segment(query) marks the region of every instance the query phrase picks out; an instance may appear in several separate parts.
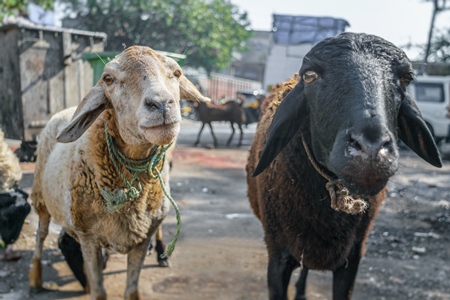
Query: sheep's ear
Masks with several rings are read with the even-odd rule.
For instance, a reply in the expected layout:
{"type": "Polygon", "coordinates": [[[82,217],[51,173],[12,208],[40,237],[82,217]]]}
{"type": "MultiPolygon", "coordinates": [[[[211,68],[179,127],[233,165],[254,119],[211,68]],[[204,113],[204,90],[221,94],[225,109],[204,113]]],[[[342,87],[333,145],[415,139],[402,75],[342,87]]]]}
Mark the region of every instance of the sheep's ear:
{"type": "Polygon", "coordinates": [[[401,105],[398,118],[398,136],[406,145],[423,159],[435,167],[442,167],[442,160],[434,139],[419,110],[413,99],[406,95],[401,105]]]}
{"type": "Polygon", "coordinates": [[[201,94],[192,82],[190,81],[182,74],[179,79],[180,91],[180,97],[181,99],[190,100],[196,100],[204,102],[209,102],[212,100],[211,99],[202,95],[201,94]]]}
{"type": "Polygon", "coordinates": [[[81,102],[77,108],[69,124],[64,127],[57,137],[57,141],[64,143],[72,142],[78,139],[92,124],[96,119],[105,109],[108,105],[108,102],[104,94],[104,90],[102,86],[95,86],[90,90],[86,96],[81,102]]]}
{"type": "Polygon", "coordinates": [[[269,129],[265,145],[257,166],[251,176],[256,176],[266,169],[279,153],[289,142],[295,136],[306,116],[306,108],[304,108],[304,95],[302,82],[299,82],[285,97],[275,113],[269,129]]]}

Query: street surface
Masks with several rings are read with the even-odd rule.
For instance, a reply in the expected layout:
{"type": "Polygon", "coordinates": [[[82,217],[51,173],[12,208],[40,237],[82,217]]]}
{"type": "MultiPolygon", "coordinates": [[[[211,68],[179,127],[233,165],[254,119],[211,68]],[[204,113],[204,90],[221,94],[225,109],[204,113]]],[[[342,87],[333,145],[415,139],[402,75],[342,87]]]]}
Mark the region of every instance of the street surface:
{"type": "MultiPolygon", "coordinates": [[[[230,133],[229,124],[215,122],[214,126],[219,142],[219,149],[213,149],[209,129],[205,127],[199,147],[192,147],[201,123],[184,120],[174,156],[174,164],[171,173],[171,192],[179,206],[182,220],[182,231],[172,258],[170,268],[159,268],[154,254],[147,256],[140,278],[141,299],[171,300],[236,299],[268,299],[266,279],[267,255],[260,223],[253,215],[246,196],[245,164],[256,124],[249,125],[245,130],[243,146],[237,149],[237,135],[228,149],[224,146],[230,133]]],[[[384,203],[369,240],[367,254],[361,262],[354,293],[354,299],[429,299],[450,300],[450,163],[446,160],[442,169],[436,169],[428,165],[410,151],[402,149],[399,173],[389,182],[389,197],[384,203]]],[[[24,225],[21,237],[13,249],[23,252],[24,257],[16,262],[0,263],[0,299],[69,299],[84,300],[89,299],[71,273],[57,248],[58,225],[52,225],[50,236],[46,239],[43,270],[46,286],[50,291],[29,295],[27,284],[28,269],[35,238],[33,234],[37,226],[37,217],[33,212],[28,216],[29,224],[24,225]]],[[[110,258],[104,273],[105,285],[109,299],[121,299],[125,288],[126,268],[126,256],[114,254],[110,258]]],[[[331,299],[331,272],[310,272],[307,291],[309,300],[331,299]]],[[[164,239],[168,244],[175,231],[176,220],[172,209],[169,216],[164,222],[164,239]]],[[[21,185],[29,192],[32,184],[34,164],[23,164],[24,175],[21,185]]],[[[292,283],[298,278],[299,270],[292,276],[292,283]]],[[[291,294],[295,291],[292,285],[291,294]]]]}

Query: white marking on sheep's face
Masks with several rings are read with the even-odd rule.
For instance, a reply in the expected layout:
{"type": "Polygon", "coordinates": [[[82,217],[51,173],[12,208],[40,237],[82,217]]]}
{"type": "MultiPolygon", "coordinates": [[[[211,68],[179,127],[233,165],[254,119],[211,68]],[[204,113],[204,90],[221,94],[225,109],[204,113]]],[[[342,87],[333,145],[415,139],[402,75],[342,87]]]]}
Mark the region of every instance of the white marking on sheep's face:
{"type": "Polygon", "coordinates": [[[113,107],[121,136],[127,144],[141,145],[149,143],[161,145],[170,143],[179,133],[181,116],[179,107],[180,93],[179,77],[183,76],[179,65],[174,61],[159,54],[148,48],[136,47],[138,51],[125,51],[112,61],[106,65],[102,78],[106,96],[113,107]]]}

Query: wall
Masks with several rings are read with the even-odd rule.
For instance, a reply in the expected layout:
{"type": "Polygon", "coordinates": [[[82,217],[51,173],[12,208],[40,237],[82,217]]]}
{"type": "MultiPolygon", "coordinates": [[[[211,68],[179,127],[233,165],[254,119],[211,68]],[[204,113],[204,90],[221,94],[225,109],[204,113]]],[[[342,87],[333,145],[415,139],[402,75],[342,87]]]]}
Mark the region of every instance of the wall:
{"type": "Polygon", "coordinates": [[[0,43],[1,47],[0,64],[0,126],[3,130],[6,137],[8,137],[7,132],[11,136],[23,136],[23,130],[22,115],[20,99],[21,99],[20,88],[20,81],[16,79],[19,77],[20,71],[17,52],[17,48],[13,46],[17,44],[18,32],[18,28],[7,31],[0,31],[0,43]]]}
{"type": "Polygon", "coordinates": [[[239,90],[257,90],[261,89],[261,83],[257,81],[247,80],[240,78],[219,74],[211,74],[209,81],[208,94],[211,99],[215,101],[223,97],[227,99],[236,98],[236,92],[239,90]]]}
{"type": "Polygon", "coordinates": [[[290,45],[281,45],[273,44],[270,51],[266,64],[264,80],[264,89],[269,92],[270,87],[278,83],[283,82],[291,77],[296,73],[298,73],[301,66],[304,55],[312,48],[312,44],[290,45]]]}
{"type": "Polygon", "coordinates": [[[8,50],[7,59],[0,59],[0,67],[8,65],[8,79],[13,91],[14,97],[9,96],[7,91],[0,89],[0,104],[2,108],[2,114],[8,116],[0,119],[0,126],[5,130],[5,137],[27,141],[34,141],[46,123],[53,114],[65,108],[77,105],[87,93],[92,86],[93,71],[89,63],[80,59],[83,53],[92,51],[97,52],[103,51],[106,34],[94,33],[47,27],[25,27],[10,26],[0,28],[0,41],[8,50]],[[9,121],[12,115],[13,122],[9,121]]]}

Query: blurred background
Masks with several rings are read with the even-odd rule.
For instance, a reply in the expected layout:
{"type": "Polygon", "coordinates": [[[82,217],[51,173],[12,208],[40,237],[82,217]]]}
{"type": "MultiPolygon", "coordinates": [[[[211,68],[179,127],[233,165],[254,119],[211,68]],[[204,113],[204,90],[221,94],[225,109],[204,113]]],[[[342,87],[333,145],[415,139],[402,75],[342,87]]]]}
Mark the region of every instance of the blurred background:
{"type": "MultiPolygon", "coordinates": [[[[206,122],[199,108],[187,101],[181,100],[182,125],[173,159],[174,166],[171,175],[171,193],[179,205],[184,225],[170,269],[158,268],[154,254],[146,259],[140,279],[143,299],[267,299],[266,269],[267,257],[261,225],[253,215],[248,203],[245,167],[249,150],[261,113],[261,103],[274,86],[297,73],[307,52],[319,41],[347,31],[379,35],[403,49],[412,61],[418,79],[407,90],[416,101],[445,159],[443,169],[432,168],[402,145],[400,169],[389,185],[389,193],[369,239],[367,255],[362,261],[355,288],[354,299],[450,299],[450,235],[450,163],[450,121],[447,117],[450,95],[450,4],[443,0],[387,0],[369,1],[347,0],[146,0],[1,0],[0,6],[0,125],[8,144],[20,159],[23,176],[20,187],[30,193],[34,175],[35,149],[42,129],[53,114],[67,107],[77,105],[101,76],[105,64],[125,48],[134,45],[148,46],[176,60],[186,75],[215,104],[208,108],[225,111],[231,101],[238,101],[245,117],[236,121],[245,131],[230,137],[229,113],[219,114],[213,121],[216,137],[198,132],[206,122]]],[[[53,223],[45,246],[43,270],[49,292],[37,295],[29,295],[27,277],[37,223],[37,214],[31,210],[13,247],[25,257],[15,262],[0,262],[0,299],[88,299],[66,264],[56,245],[60,227],[53,223]]],[[[124,256],[113,255],[104,274],[110,299],[122,299],[126,273],[124,256]]],[[[331,273],[315,272],[309,278],[308,299],[331,299],[331,273]]],[[[176,220],[172,211],[164,223],[164,237],[168,242],[175,232],[176,220]]],[[[300,274],[297,270],[292,277],[293,283],[300,274]]]]}
{"type": "MultiPolygon", "coordinates": [[[[0,62],[0,102],[2,106],[0,124],[7,138],[23,141],[21,148],[23,159],[34,159],[31,154],[38,134],[51,115],[65,107],[76,105],[100,77],[105,63],[125,48],[132,45],[147,45],[177,60],[190,80],[206,95],[219,105],[231,100],[241,101],[246,112],[247,124],[257,121],[260,114],[258,108],[265,95],[271,91],[272,86],[287,79],[299,70],[303,57],[315,43],[345,31],[364,32],[381,36],[404,49],[412,61],[417,75],[440,76],[450,75],[450,51],[449,4],[444,0],[386,0],[366,2],[348,0],[298,1],[289,0],[260,2],[255,0],[157,0],[147,1],[103,0],[99,1],[83,0],[3,0],[0,5],[0,39],[2,50],[0,62]]],[[[421,109],[438,142],[448,140],[450,123],[445,116],[448,99],[448,80],[437,78],[412,91],[425,107],[421,109]],[[440,105],[428,106],[436,101],[440,105]]],[[[182,113],[185,118],[197,120],[196,112],[190,103],[182,102],[182,113]]]]}

